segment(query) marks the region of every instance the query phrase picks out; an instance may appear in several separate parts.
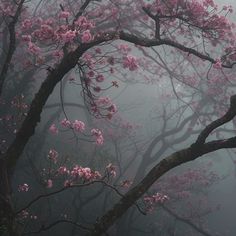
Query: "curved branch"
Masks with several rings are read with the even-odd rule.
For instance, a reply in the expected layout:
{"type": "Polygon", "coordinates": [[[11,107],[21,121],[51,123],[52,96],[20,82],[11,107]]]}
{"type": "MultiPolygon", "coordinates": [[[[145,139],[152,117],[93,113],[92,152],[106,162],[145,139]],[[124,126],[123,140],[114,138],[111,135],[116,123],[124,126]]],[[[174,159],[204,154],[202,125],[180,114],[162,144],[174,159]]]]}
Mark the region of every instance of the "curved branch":
{"type": "MultiPolygon", "coordinates": [[[[150,172],[146,175],[142,181],[133,188],[129,190],[119,202],[115,204],[113,208],[106,213],[94,224],[94,229],[87,235],[92,236],[96,236],[101,235],[108,230],[108,228],[114,224],[117,219],[118,219],[151,187],[153,183],[157,180],[163,175],[170,170],[180,165],[194,160],[200,157],[205,154],[218,150],[226,148],[236,148],[236,136],[231,138],[222,140],[217,140],[203,144],[200,148],[194,148],[191,146],[185,149],[176,152],[165,158],[152,168],[150,172]]],[[[231,111],[232,106],[235,96],[231,97],[231,105],[228,111],[231,111]]]]}
{"type": "MultiPolygon", "coordinates": [[[[215,60],[209,56],[202,53],[192,48],[186,47],[183,45],[177,42],[175,42],[169,39],[150,39],[142,37],[138,37],[132,34],[127,33],[122,31],[120,31],[118,35],[119,35],[120,39],[124,40],[128,42],[133,43],[137,45],[148,47],[150,47],[164,45],[170,46],[180,50],[189,54],[189,55],[192,54],[203,60],[205,60],[210,62],[213,64],[217,63],[216,62],[216,60],[215,60]]],[[[233,64],[223,64],[222,67],[227,68],[232,68],[235,63],[231,63],[233,64]]],[[[114,31],[113,34],[114,36],[114,31]]]]}
{"type": "Polygon", "coordinates": [[[205,143],[206,139],[212,131],[226,123],[230,121],[235,117],[236,113],[236,95],[235,95],[230,98],[230,107],[226,114],[222,117],[216,120],[210,124],[202,131],[198,137],[196,143],[193,145],[201,145],[205,143]]]}

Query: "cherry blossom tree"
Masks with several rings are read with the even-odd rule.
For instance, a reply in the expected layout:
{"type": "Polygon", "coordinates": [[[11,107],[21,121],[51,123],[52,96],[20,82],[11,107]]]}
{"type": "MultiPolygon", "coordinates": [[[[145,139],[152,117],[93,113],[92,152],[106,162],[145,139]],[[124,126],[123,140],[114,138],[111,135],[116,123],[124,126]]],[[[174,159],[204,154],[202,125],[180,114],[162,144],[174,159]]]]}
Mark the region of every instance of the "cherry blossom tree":
{"type": "MultiPolygon", "coordinates": [[[[6,103],[6,108],[3,112],[4,122],[14,124],[7,126],[9,133],[0,143],[5,147],[1,150],[0,167],[0,221],[6,228],[10,235],[21,235],[15,213],[27,214],[26,209],[38,199],[31,200],[27,206],[15,212],[12,200],[12,191],[11,182],[16,166],[35,131],[50,95],[59,87],[60,100],[64,117],[59,124],[51,123],[48,130],[54,135],[60,134],[60,129],[69,130],[76,136],[80,135],[86,137],[86,141],[101,145],[105,142],[101,127],[89,127],[79,118],[72,120],[66,114],[63,101],[63,79],[67,78],[71,84],[79,88],[87,110],[97,119],[113,120],[118,108],[108,96],[103,96],[103,92],[119,87],[118,78],[125,79],[127,73],[146,82],[161,81],[155,77],[164,77],[168,74],[174,96],[167,97],[186,105],[183,109],[190,108],[197,112],[204,106],[204,98],[218,94],[208,105],[212,109],[211,119],[208,113],[202,121],[202,125],[196,140],[188,147],[172,154],[158,163],[145,175],[139,176],[130,190],[123,195],[106,180],[116,174],[113,164],[107,165],[104,174],[90,168],[77,165],[68,170],[64,165],[53,173],[56,178],[60,174],[69,174],[63,188],[48,195],[52,195],[70,188],[82,188],[97,183],[104,185],[117,193],[121,198],[111,209],[95,222],[93,229],[87,229],[90,235],[102,235],[133,205],[138,206],[136,202],[163,174],[177,166],[219,149],[230,149],[236,147],[235,137],[225,138],[216,137],[213,141],[207,141],[208,136],[218,128],[233,120],[236,112],[235,96],[233,92],[235,80],[231,71],[235,63],[235,25],[226,18],[233,11],[231,6],[218,7],[214,1],[210,0],[126,1],[120,0],[119,2],[90,0],[79,1],[39,1],[35,3],[25,0],[8,2],[3,0],[0,5],[1,15],[1,58],[0,85],[1,107],[6,103]],[[41,83],[27,105],[24,94],[11,98],[11,89],[21,85],[26,91],[31,81],[21,82],[30,77],[38,77],[41,83]],[[6,117],[9,112],[8,101],[18,110],[17,115],[6,117]],[[177,90],[177,81],[185,89],[183,94],[177,90]],[[15,86],[15,76],[23,72],[15,86]],[[109,81],[109,76],[117,79],[109,81]]],[[[52,148],[48,152],[48,159],[55,164],[58,160],[58,151],[52,148]]],[[[183,125],[190,120],[190,130],[197,124],[195,116],[183,121],[183,125]]],[[[45,184],[50,190],[54,183],[52,176],[48,176],[45,184]]],[[[24,183],[17,189],[26,193],[31,187],[24,183]]],[[[159,140],[157,136],[152,143],[154,147],[159,140]]],[[[160,201],[164,201],[165,197],[155,195],[160,201]]],[[[165,135],[170,136],[171,132],[166,131],[165,135]]],[[[47,193],[38,198],[48,197],[47,193]]],[[[151,145],[148,153],[153,151],[151,145]]],[[[181,125],[175,129],[181,129],[181,125]]]]}

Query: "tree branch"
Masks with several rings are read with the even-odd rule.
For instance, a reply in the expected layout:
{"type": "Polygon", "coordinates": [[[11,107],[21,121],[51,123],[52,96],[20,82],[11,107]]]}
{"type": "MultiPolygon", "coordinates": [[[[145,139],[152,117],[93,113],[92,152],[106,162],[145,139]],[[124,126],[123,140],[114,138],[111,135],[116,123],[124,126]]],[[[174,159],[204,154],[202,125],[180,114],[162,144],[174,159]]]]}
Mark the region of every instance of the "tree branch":
{"type": "Polygon", "coordinates": [[[70,220],[62,219],[63,220],[58,220],[52,223],[47,226],[42,225],[40,229],[39,230],[26,233],[23,234],[23,235],[38,234],[44,231],[46,231],[58,225],[58,224],[65,223],[71,224],[75,226],[85,230],[88,231],[89,231],[89,228],[86,227],[82,225],[70,220]]]}
{"type": "MultiPolygon", "coordinates": [[[[142,181],[133,188],[129,190],[119,202],[115,204],[113,208],[103,215],[94,225],[94,227],[88,235],[91,236],[95,236],[100,235],[107,231],[114,223],[118,219],[151,187],[153,183],[157,180],[163,175],[170,170],[180,165],[194,160],[200,157],[205,154],[218,150],[226,148],[236,148],[236,136],[231,138],[222,140],[217,140],[203,144],[200,148],[196,149],[191,146],[185,149],[176,152],[165,158],[152,168],[150,172],[146,175],[142,181]]],[[[231,104],[229,110],[226,114],[230,114],[229,113],[234,105],[235,95],[231,99],[231,104]]],[[[231,119],[234,118],[230,115],[231,119]]]]}
{"type": "Polygon", "coordinates": [[[11,22],[7,25],[9,32],[10,36],[8,49],[6,57],[3,63],[3,66],[0,73],[0,98],[2,94],[3,85],[7,75],[8,71],[12,58],[13,55],[15,51],[16,45],[16,40],[15,27],[19,17],[25,0],[21,0],[19,4],[18,5],[16,12],[11,22]]]}

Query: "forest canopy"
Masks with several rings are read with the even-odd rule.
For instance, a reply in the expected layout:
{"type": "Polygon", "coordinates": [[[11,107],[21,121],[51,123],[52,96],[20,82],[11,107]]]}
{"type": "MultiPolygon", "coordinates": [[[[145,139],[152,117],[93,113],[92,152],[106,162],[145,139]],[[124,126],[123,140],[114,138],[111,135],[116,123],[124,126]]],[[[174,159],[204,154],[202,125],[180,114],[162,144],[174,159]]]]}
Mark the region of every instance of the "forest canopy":
{"type": "Polygon", "coordinates": [[[236,39],[233,6],[211,0],[35,0],[0,0],[0,7],[0,206],[0,235],[18,236],[25,235],[164,235],[217,235],[234,235],[233,226],[221,228],[214,219],[225,214],[220,208],[222,199],[213,193],[215,188],[224,189],[224,181],[235,181],[235,155],[236,139],[235,132],[236,98],[235,89],[236,39]]]}

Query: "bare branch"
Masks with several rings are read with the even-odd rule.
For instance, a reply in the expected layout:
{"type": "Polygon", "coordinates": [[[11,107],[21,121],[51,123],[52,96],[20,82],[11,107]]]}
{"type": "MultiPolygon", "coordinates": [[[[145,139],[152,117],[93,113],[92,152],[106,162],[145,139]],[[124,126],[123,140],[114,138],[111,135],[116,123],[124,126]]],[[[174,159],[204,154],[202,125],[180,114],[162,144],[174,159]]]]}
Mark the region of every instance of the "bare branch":
{"type": "Polygon", "coordinates": [[[38,234],[42,232],[46,231],[58,225],[58,224],[65,223],[71,224],[75,226],[85,230],[88,231],[89,231],[89,228],[86,227],[82,225],[70,220],[62,219],[63,220],[58,220],[48,225],[49,226],[42,225],[40,229],[39,230],[26,233],[23,234],[23,235],[38,234]]]}

